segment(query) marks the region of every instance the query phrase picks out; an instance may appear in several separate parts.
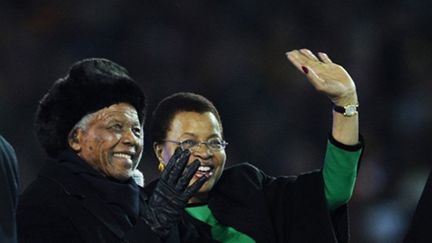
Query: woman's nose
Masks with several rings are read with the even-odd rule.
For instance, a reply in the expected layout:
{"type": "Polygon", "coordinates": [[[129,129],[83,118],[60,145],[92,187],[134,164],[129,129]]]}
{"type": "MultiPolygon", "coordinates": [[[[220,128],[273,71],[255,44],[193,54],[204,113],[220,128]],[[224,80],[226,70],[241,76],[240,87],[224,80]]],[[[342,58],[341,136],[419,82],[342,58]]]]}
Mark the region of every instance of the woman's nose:
{"type": "Polygon", "coordinates": [[[194,155],[201,158],[205,158],[209,157],[213,155],[213,151],[207,146],[207,144],[200,142],[199,144],[192,148],[191,149],[192,155],[194,155]]]}

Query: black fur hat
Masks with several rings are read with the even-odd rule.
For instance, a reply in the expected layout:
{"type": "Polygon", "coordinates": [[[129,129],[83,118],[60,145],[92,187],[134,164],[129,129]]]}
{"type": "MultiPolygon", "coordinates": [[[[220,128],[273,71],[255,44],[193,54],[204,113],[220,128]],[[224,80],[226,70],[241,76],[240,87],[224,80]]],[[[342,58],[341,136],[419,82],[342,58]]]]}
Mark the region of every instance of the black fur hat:
{"type": "Polygon", "coordinates": [[[74,64],[71,68],[67,76],[56,81],[40,101],[36,114],[35,123],[36,136],[48,155],[55,158],[64,150],[68,147],[67,137],[73,126],[87,114],[95,112],[101,109],[117,103],[124,102],[130,104],[136,108],[141,124],[144,121],[146,108],[145,101],[145,96],[139,85],[128,75],[128,71],[123,67],[109,60],[100,58],[91,58],[82,60],[74,64]]]}

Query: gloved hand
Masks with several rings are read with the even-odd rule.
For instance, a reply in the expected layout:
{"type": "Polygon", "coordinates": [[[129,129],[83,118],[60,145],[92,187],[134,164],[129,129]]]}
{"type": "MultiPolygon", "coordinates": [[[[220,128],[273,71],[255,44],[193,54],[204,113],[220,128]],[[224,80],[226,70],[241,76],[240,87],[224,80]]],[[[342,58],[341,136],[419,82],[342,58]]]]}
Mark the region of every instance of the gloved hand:
{"type": "Polygon", "coordinates": [[[174,154],[169,161],[156,186],[153,193],[149,198],[148,205],[142,214],[145,221],[151,228],[155,232],[162,238],[166,237],[178,218],[181,212],[185,207],[189,199],[198,191],[208,178],[204,176],[200,178],[188,187],[190,181],[200,165],[200,161],[196,160],[190,165],[186,167],[190,155],[190,151],[177,148],[174,154]]]}

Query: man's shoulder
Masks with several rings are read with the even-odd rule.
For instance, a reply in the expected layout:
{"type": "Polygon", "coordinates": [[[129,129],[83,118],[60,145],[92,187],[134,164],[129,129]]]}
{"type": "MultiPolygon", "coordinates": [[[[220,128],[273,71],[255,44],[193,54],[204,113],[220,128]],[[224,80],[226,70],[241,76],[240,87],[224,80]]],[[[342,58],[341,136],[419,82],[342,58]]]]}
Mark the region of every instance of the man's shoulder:
{"type": "Polygon", "coordinates": [[[70,171],[56,162],[51,161],[44,166],[39,173],[37,178],[28,186],[20,197],[20,204],[23,205],[39,205],[37,204],[46,205],[55,204],[70,197],[77,189],[75,188],[82,188],[84,186],[78,177],[77,177],[70,171]]]}
{"type": "Polygon", "coordinates": [[[51,224],[56,222],[60,222],[66,219],[64,215],[65,208],[68,208],[67,203],[68,196],[65,194],[60,185],[46,177],[39,175],[25,190],[20,196],[19,199],[17,214],[17,218],[21,223],[21,225],[33,224],[35,222],[47,223],[51,224]]]}
{"type": "Polygon", "coordinates": [[[61,178],[56,176],[48,177],[40,173],[37,178],[33,181],[29,185],[20,196],[20,200],[19,205],[34,205],[41,204],[43,205],[54,201],[58,201],[62,198],[66,196],[65,192],[62,188],[61,178]]]}

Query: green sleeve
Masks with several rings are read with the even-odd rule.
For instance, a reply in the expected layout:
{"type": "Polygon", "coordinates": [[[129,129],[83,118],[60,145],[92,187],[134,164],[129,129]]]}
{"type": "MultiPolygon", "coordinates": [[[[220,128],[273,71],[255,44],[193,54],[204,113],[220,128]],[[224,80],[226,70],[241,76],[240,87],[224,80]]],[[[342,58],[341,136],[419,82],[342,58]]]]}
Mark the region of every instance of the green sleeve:
{"type": "Polygon", "coordinates": [[[324,185],[325,191],[325,196],[328,208],[332,211],[336,209],[349,201],[353,192],[357,175],[358,164],[363,148],[361,144],[350,146],[339,143],[333,137],[328,140],[323,170],[324,185]]]}

